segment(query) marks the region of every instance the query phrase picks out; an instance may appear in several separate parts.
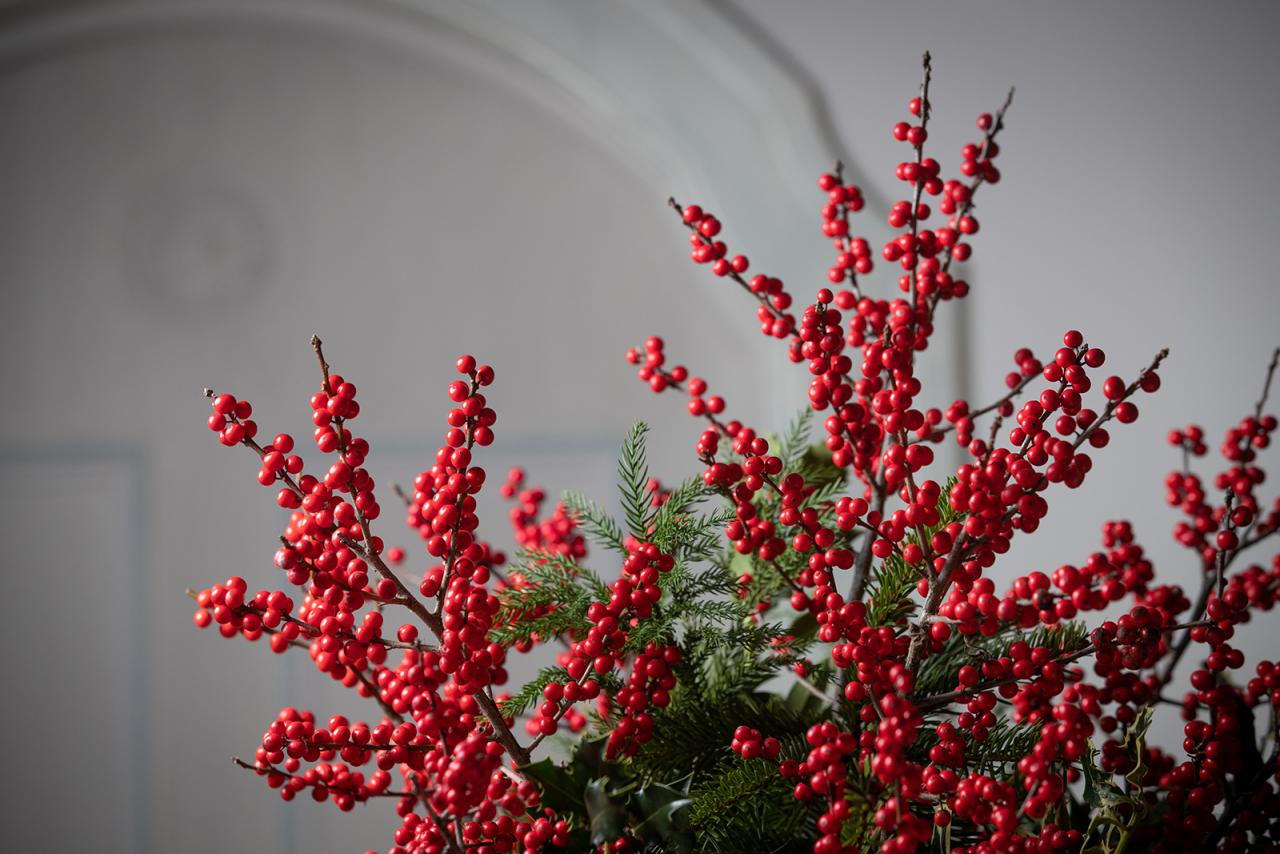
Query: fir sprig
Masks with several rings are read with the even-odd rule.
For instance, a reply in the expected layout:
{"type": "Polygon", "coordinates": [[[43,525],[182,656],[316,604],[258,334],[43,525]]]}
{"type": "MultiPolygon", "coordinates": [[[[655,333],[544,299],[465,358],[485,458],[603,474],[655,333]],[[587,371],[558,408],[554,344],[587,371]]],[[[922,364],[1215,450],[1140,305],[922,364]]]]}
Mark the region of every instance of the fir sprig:
{"type": "Polygon", "coordinates": [[[562,494],[562,503],[576,523],[593,542],[620,554],[626,554],[623,531],[616,521],[594,502],[578,492],[568,491],[562,494]]]}
{"type": "Polygon", "coordinates": [[[644,441],[650,427],[643,422],[635,422],[623,443],[617,469],[619,490],[624,517],[630,534],[638,540],[644,541],[648,538],[653,517],[652,499],[647,487],[650,479],[644,441]]]}

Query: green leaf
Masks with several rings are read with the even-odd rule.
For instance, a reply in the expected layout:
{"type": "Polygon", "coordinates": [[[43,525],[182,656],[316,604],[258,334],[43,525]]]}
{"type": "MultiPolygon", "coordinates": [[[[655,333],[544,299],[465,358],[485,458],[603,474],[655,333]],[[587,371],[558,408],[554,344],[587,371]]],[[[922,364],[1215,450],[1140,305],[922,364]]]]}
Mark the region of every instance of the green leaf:
{"type": "Polygon", "coordinates": [[[665,541],[671,536],[671,528],[680,518],[689,514],[693,506],[711,494],[701,476],[694,476],[684,481],[671,491],[667,498],[654,514],[653,525],[655,541],[669,553],[673,545],[665,541]]]}
{"type": "Polygon", "coordinates": [[[1084,797],[1086,804],[1096,809],[1123,796],[1122,792],[1114,782],[1112,775],[1103,772],[1097,762],[1098,750],[1091,740],[1087,741],[1088,751],[1082,759],[1084,782],[1084,797]]]}
{"type": "Polygon", "coordinates": [[[602,737],[599,738],[584,738],[573,751],[572,764],[582,769],[593,778],[606,776],[607,764],[605,758],[607,739],[602,737]]]}
{"type": "Polygon", "coordinates": [[[640,819],[633,831],[642,841],[662,840],[663,851],[684,853],[692,850],[692,843],[687,820],[688,808],[693,801],[680,792],[660,783],[654,783],[639,789],[632,798],[632,803],[640,819]]]}
{"type": "Polygon", "coordinates": [[[561,767],[555,764],[548,758],[519,768],[520,773],[538,784],[542,794],[541,802],[563,816],[570,814],[577,815],[584,819],[588,818],[584,800],[585,772],[576,766],[561,767]]]}
{"type": "MultiPolygon", "coordinates": [[[[875,573],[869,585],[866,600],[868,604],[867,617],[868,624],[872,626],[893,626],[908,618],[917,607],[911,596],[916,589],[919,578],[918,572],[906,563],[895,553],[882,562],[879,571],[875,573]]],[[[863,547],[870,547],[869,541],[863,547]]]]}
{"type": "MultiPolygon", "coordinates": [[[[811,852],[816,832],[818,798],[807,803],[796,800],[792,793],[794,783],[781,776],[772,764],[760,759],[733,764],[694,787],[691,794],[689,820],[698,850],[728,854],[782,852],[811,852]]],[[[791,748],[803,754],[803,736],[798,736],[791,748]]],[[[784,755],[789,746],[784,740],[784,755]]]]}
{"type": "Polygon", "coordinates": [[[620,837],[625,831],[627,820],[626,810],[607,790],[610,781],[605,777],[589,781],[584,792],[584,801],[588,817],[592,844],[599,845],[613,841],[620,837]]]}
{"type": "Polygon", "coordinates": [[[1056,657],[1074,652],[1088,645],[1088,628],[1083,622],[1065,621],[1052,626],[1041,626],[1029,632],[1014,624],[1004,624],[998,633],[990,637],[967,636],[955,631],[939,652],[932,653],[922,664],[916,678],[916,694],[921,697],[955,690],[958,686],[958,672],[962,666],[985,660],[1007,656],[1009,648],[1015,641],[1022,641],[1033,647],[1045,647],[1056,657]]]}
{"type": "Polygon", "coordinates": [[[1133,769],[1125,776],[1127,781],[1137,790],[1141,790],[1145,773],[1145,738],[1153,719],[1154,712],[1152,706],[1148,705],[1141,708],[1134,722],[1127,727],[1123,744],[1126,753],[1134,763],[1133,769]]]}

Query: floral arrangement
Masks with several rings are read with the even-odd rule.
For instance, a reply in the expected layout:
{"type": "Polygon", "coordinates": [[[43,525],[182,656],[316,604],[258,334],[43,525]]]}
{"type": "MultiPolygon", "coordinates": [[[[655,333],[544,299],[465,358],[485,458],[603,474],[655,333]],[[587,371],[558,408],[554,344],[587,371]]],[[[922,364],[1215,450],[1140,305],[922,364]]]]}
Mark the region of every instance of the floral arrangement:
{"type": "Polygon", "coordinates": [[[872,248],[851,229],[864,198],[837,168],[821,177],[823,235],[835,245],[828,283],[800,308],[782,282],[729,251],[713,213],[673,202],[697,263],[747,294],[761,326],[811,378],[806,409],[776,436],[736,421],[706,381],[671,361],[658,337],[626,354],[653,392],[683,394],[699,428],[696,475],[668,489],[649,475],[641,423],[624,440],[618,470],[622,520],[574,492],[553,506],[515,470],[503,485],[518,551],[511,559],[481,537],[475,497],[487,484],[483,449],[495,440],[495,369],[462,356],[436,458],[393,501],[420,543],[410,554],[374,533],[384,506],[366,467],[370,445],[352,431],[361,410],[355,383],[331,370],[318,339],[319,385],[310,400],[314,442],[328,469],[308,471],[290,434],[261,438],[249,402],[212,390],[209,425],[223,445],[247,447],[260,462],[258,479],[290,514],[273,559],[287,586],[253,592],[240,576],[195,593],[195,625],[309,656],[318,670],[373,702],[367,721],[286,707],[267,724],[251,760],[235,760],[286,799],[307,796],[345,810],[386,798],[395,809],[391,852],[510,852],[983,852],[1280,850],[1276,661],[1247,662],[1233,640],[1237,627],[1272,609],[1280,592],[1280,502],[1257,495],[1265,476],[1257,461],[1278,422],[1264,411],[1275,359],[1255,407],[1224,434],[1220,471],[1206,481],[1190,465],[1209,451],[1203,430],[1194,426],[1168,434],[1181,462],[1165,481],[1167,501],[1183,515],[1173,534],[1201,570],[1198,590],[1160,582],[1128,522],[1106,522],[1099,550],[999,589],[989,575],[1013,538],[1036,532],[1056,490],[1081,488],[1116,427],[1136,421],[1140,396],[1158,391],[1164,351],[1131,376],[1104,373],[1105,353],[1073,329],[1052,352],[1017,349],[1004,396],[989,404],[943,403],[915,371],[941,308],[971,292],[958,267],[971,256],[977,193],[1001,178],[995,163],[1007,108],[981,116],[954,179],[926,151],[931,116],[929,55],[920,89],[892,133],[909,154],[896,170],[906,195],[887,214],[896,235],[879,254],[899,271],[893,296],[871,292],[872,248]],[[1160,748],[1146,738],[1156,710],[1184,719],[1184,743],[1160,748]],[[528,684],[507,687],[509,662],[540,649],[546,665],[528,684]],[[934,448],[955,442],[966,462],[939,473],[934,448]]]}

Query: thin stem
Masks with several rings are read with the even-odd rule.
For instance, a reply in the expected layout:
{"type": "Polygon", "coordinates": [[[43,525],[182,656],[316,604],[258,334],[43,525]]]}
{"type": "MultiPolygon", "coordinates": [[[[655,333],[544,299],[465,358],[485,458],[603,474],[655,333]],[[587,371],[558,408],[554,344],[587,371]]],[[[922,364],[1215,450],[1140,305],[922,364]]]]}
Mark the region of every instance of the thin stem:
{"type": "MultiPolygon", "coordinates": [[[[992,126],[985,135],[978,158],[979,161],[985,160],[998,134],[1004,127],[1004,117],[1014,98],[1015,89],[1011,87],[1003,103],[994,116],[992,126]]],[[[987,182],[985,170],[980,170],[970,185],[968,199],[953,217],[957,223],[971,212],[975,206],[975,199],[978,189],[987,182]]],[[[954,258],[953,246],[944,249],[946,257],[941,266],[941,273],[948,273],[954,258]]],[[[929,312],[931,319],[941,297],[939,293],[931,297],[929,312]]]]}
{"type": "MultiPolygon", "coordinates": [[[[766,293],[757,293],[740,273],[730,269],[726,275],[735,282],[762,305],[775,320],[781,320],[785,313],[773,306],[766,293]]],[[[668,206],[673,208],[681,218],[681,222],[706,245],[710,245],[715,242],[701,234],[696,224],[685,222],[683,218],[683,207],[672,197],[668,197],[668,206]]]]}
{"type": "MultiPolygon", "coordinates": [[[[1021,378],[1018,383],[999,399],[990,404],[968,413],[966,417],[973,421],[993,411],[998,410],[1021,394],[1030,383],[1040,376],[1039,372],[1021,378]]],[[[950,424],[944,427],[933,429],[918,441],[934,440],[948,434],[956,429],[957,424],[950,424]]]]}
{"type": "Polygon", "coordinates": [[[421,793],[420,800],[423,804],[425,810],[440,834],[445,840],[447,848],[451,854],[461,854],[462,849],[454,830],[450,828],[447,822],[431,805],[425,793],[421,793]]]}
{"type": "Polygon", "coordinates": [[[380,689],[364,670],[354,669],[357,677],[362,684],[387,715],[391,719],[399,723],[404,723],[404,717],[394,709],[392,705],[382,697],[380,689]]]}
{"type": "Polygon", "coordinates": [[[1256,404],[1254,414],[1255,420],[1261,420],[1274,375],[1280,362],[1280,346],[1274,350],[1274,351],[1267,371],[1261,396],[1256,404]]]}
{"type": "MultiPolygon", "coordinates": [[[[300,779],[307,783],[308,788],[316,785],[299,775],[291,774],[274,767],[262,768],[255,764],[247,762],[239,757],[232,756],[231,761],[238,767],[251,771],[260,776],[265,776],[269,774],[278,774],[289,779],[300,779]]],[[[326,783],[320,783],[330,790],[351,793],[359,802],[371,797],[414,797],[414,792],[400,791],[366,792],[359,795],[352,790],[330,785],[326,783]]]]}
{"type": "MultiPolygon", "coordinates": [[[[864,546],[858,553],[855,563],[853,576],[847,601],[861,601],[864,593],[873,556],[871,549],[873,538],[869,536],[864,546]]],[[[873,494],[873,501],[872,510],[877,514],[882,515],[887,498],[887,490],[882,473],[874,479],[872,490],[873,494]]]]}
{"type": "MultiPolygon", "coordinates": [[[[919,254],[914,247],[919,228],[919,210],[926,181],[922,174],[917,173],[914,196],[911,212],[912,264],[907,273],[913,306],[916,302],[916,280],[919,258],[919,254]]],[[[923,74],[920,99],[920,127],[922,131],[927,131],[930,108],[928,96],[932,70],[930,53],[926,50],[922,56],[923,74]]],[[[924,140],[916,148],[916,158],[915,163],[918,169],[924,162],[924,140]]]]}
{"type": "MultiPolygon", "coordinates": [[[[320,630],[289,614],[280,614],[280,618],[283,622],[297,624],[302,635],[291,641],[304,647],[310,646],[308,641],[313,641],[323,636],[320,630]]],[[[375,643],[390,649],[414,650],[421,653],[438,651],[437,647],[416,642],[405,642],[379,637],[367,643],[375,643]]],[[[253,614],[259,617],[264,616],[265,611],[246,605],[240,605],[234,612],[239,615],[253,614]]],[[[339,631],[331,636],[361,643],[352,633],[339,631]]],[[[185,594],[193,600],[198,600],[198,594],[189,588],[185,594]]],[[[279,630],[263,625],[262,630],[268,634],[276,634],[279,630]]]]}
{"type": "MultiPolygon", "coordinates": [[[[1213,572],[1204,574],[1199,593],[1191,612],[1192,618],[1197,620],[1204,616],[1211,596],[1216,593],[1220,598],[1225,588],[1226,571],[1240,550],[1239,546],[1228,554],[1228,550],[1219,550],[1214,557],[1213,572]]],[[[1157,691],[1162,690],[1171,680],[1178,665],[1188,649],[1192,639],[1189,629],[1179,638],[1165,667],[1157,682],[1157,691]]],[[[1227,521],[1229,531],[1234,529],[1231,520],[1231,508],[1234,501],[1234,491],[1228,488],[1225,499],[1225,510],[1224,517],[1227,521]]]]}

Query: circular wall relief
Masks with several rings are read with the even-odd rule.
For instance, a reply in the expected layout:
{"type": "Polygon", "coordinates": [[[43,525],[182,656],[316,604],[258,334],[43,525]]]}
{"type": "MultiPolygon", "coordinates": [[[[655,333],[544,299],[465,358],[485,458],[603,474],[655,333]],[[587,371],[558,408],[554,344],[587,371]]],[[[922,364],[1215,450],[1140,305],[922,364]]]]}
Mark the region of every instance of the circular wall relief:
{"type": "Polygon", "coordinates": [[[277,253],[275,230],[263,206],[243,188],[230,181],[176,174],[155,180],[120,211],[123,218],[124,275],[140,298],[153,305],[177,309],[235,305],[239,301],[252,298],[268,286],[277,253]]]}

